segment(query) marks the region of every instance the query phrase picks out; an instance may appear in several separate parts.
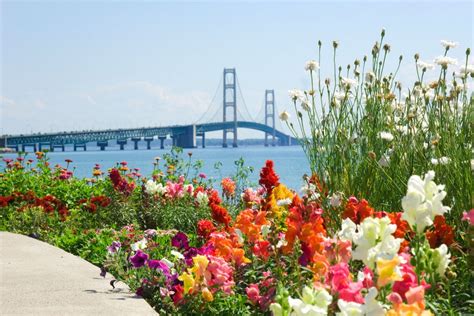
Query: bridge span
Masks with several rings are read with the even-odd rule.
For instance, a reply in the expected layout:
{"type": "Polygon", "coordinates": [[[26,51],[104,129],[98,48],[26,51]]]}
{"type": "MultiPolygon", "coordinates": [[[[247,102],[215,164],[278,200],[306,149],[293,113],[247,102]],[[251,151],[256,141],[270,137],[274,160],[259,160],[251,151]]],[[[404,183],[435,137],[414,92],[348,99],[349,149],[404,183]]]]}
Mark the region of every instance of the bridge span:
{"type": "MultiPolygon", "coordinates": [[[[167,138],[171,138],[174,146],[185,148],[197,148],[197,137],[202,137],[202,147],[205,148],[205,136],[207,132],[223,130],[229,130],[235,127],[257,130],[274,136],[278,141],[271,144],[281,146],[296,145],[297,141],[292,137],[267,125],[255,122],[247,121],[229,121],[225,122],[206,123],[187,125],[179,125],[164,127],[152,127],[121,129],[114,129],[90,131],[78,131],[51,133],[40,133],[25,135],[5,135],[0,137],[0,147],[8,147],[20,151],[26,151],[30,149],[34,151],[46,149],[53,151],[57,149],[65,151],[66,145],[72,145],[75,151],[78,149],[86,150],[87,143],[96,142],[97,146],[103,151],[111,142],[116,141],[122,151],[129,141],[134,143],[134,149],[138,149],[140,140],[147,142],[147,149],[151,149],[151,142],[156,139],[160,139],[160,148],[164,150],[164,142],[167,138]]],[[[238,147],[235,141],[231,146],[238,147]]],[[[227,147],[226,143],[223,143],[223,147],[227,147]]]]}

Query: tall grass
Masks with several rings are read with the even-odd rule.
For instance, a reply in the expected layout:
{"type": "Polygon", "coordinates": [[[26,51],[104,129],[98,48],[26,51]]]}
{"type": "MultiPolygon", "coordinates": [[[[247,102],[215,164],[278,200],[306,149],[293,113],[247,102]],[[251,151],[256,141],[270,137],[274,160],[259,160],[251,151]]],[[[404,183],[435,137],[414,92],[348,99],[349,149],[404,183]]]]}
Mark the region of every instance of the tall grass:
{"type": "MultiPolygon", "coordinates": [[[[397,74],[403,59],[401,55],[398,60],[398,66],[392,73],[385,70],[390,54],[390,46],[384,43],[385,30],[381,32],[381,39],[373,46],[370,57],[365,56],[362,61],[358,60],[344,68],[337,66],[336,55],[339,43],[333,42],[334,74],[332,78],[322,79],[318,62],[310,60],[307,64],[311,84],[307,91],[290,91],[297,115],[295,119],[290,120],[285,113],[280,116],[299,140],[309,161],[312,173],[317,175],[331,192],[341,191],[345,194],[368,198],[371,204],[380,210],[391,211],[400,211],[400,199],[405,194],[407,179],[414,174],[422,175],[429,170],[435,170],[437,183],[445,183],[448,194],[445,204],[453,206],[451,215],[459,219],[462,212],[473,207],[474,182],[472,166],[473,152],[474,96],[468,86],[474,75],[472,67],[469,63],[470,48],[466,52],[466,58],[461,64],[460,71],[453,73],[452,59],[446,56],[452,47],[445,47],[444,55],[436,60],[438,72],[437,80],[429,82],[424,78],[433,66],[423,62],[415,55],[416,82],[405,88],[397,80],[397,74]]],[[[321,41],[318,45],[318,60],[321,61],[321,41]]]]}

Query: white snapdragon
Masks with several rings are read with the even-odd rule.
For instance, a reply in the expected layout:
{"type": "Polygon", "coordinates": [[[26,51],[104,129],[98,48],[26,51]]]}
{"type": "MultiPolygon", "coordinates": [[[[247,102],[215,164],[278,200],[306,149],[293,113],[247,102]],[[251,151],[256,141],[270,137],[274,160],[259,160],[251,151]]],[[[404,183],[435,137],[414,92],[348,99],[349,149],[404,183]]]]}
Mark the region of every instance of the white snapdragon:
{"type": "Polygon", "coordinates": [[[395,138],[394,137],[390,132],[383,131],[379,133],[379,137],[382,139],[390,142],[391,141],[395,138]]]}
{"type": "Polygon", "coordinates": [[[144,237],[143,239],[135,243],[131,244],[131,248],[133,251],[142,250],[146,248],[147,246],[147,241],[144,237]]]}
{"type": "Polygon", "coordinates": [[[436,215],[442,215],[451,209],[441,203],[447,194],[444,190],[444,185],[437,185],[433,180],[435,176],[435,171],[430,171],[425,175],[424,179],[417,175],[411,176],[408,182],[407,192],[406,196],[402,199],[402,207],[404,211],[402,217],[405,220],[409,223],[412,228],[416,227],[418,233],[422,233],[426,227],[433,224],[433,220],[436,215]]]}
{"type": "Polygon", "coordinates": [[[291,315],[301,316],[306,315],[327,315],[328,306],[332,303],[332,296],[324,289],[317,289],[307,286],[305,286],[303,290],[301,299],[293,299],[292,297],[288,297],[288,302],[290,307],[292,311],[291,315]]]}
{"type": "Polygon", "coordinates": [[[343,220],[341,225],[341,229],[338,233],[338,235],[340,239],[349,240],[353,240],[356,233],[357,227],[357,225],[349,218],[347,218],[343,220]]]}
{"type": "Polygon", "coordinates": [[[336,313],[337,316],[364,316],[363,305],[355,302],[348,302],[341,299],[339,299],[337,305],[339,308],[340,312],[336,313]]]}
{"type": "Polygon", "coordinates": [[[346,316],[358,315],[371,316],[376,316],[385,315],[386,311],[384,310],[383,306],[380,302],[375,299],[378,294],[376,287],[371,287],[368,292],[364,299],[366,303],[362,304],[352,302],[348,302],[341,299],[338,300],[338,305],[340,312],[335,315],[346,316]]]}
{"type": "Polygon", "coordinates": [[[434,248],[433,255],[433,262],[436,266],[436,273],[441,276],[444,276],[446,270],[450,262],[450,258],[451,256],[449,252],[448,254],[448,247],[444,244],[442,244],[442,245],[435,249],[434,248]]]}
{"type": "Polygon", "coordinates": [[[458,63],[456,59],[446,56],[440,56],[436,58],[435,57],[434,63],[435,63],[441,66],[446,67],[449,65],[457,65],[457,63],[458,63]]]}
{"type": "Polygon", "coordinates": [[[196,201],[197,201],[199,205],[204,206],[202,205],[207,205],[209,201],[209,199],[208,195],[204,192],[201,191],[196,194],[196,201]]]}
{"type": "Polygon", "coordinates": [[[447,49],[454,48],[459,44],[456,42],[444,40],[442,40],[440,41],[442,46],[447,49]]]}
{"type": "Polygon", "coordinates": [[[305,70],[308,71],[313,71],[319,69],[319,63],[314,60],[310,60],[306,62],[305,66],[305,70]]]}
{"type": "Polygon", "coordinates": [[[289,120],[290,116],[290,115],[287,111],[283,111],[279,116],[280,120],[285,122],[289,120]]]}
{"type": "Polygon", "coordinates": [[[164,187],[162,183],[157,183],[154,181],[150,179],[145,184],[145,192],[150,195],[154,195],[157,194],[161,195],[165,193],[166,193],[166,187],[164,187]]]}
{"type": "MultiPolygon", "coordinates": [[[[356,247],[353,253],[353,258],[357,260],[362,260],[366,265],[372,269],[374,268],[376,259],[382,257],[392,257],[397,254],[403,239],[395,238],[392,234],[396,231],[397,227],[395,224],[391,224],[389,217],[377,218],[368,217],[359,225],[357,225],[357,232],[352,234],[352,240],[356,247]]],[[[351,224],[346,223],[347,230],[351,224]]]]}
{"type": "Polygon", "coordinates": [[[334,192],[330,198],[330,205],[335,208],[339,207],[342,203],[342,193],[338,192],[334,192]]]}

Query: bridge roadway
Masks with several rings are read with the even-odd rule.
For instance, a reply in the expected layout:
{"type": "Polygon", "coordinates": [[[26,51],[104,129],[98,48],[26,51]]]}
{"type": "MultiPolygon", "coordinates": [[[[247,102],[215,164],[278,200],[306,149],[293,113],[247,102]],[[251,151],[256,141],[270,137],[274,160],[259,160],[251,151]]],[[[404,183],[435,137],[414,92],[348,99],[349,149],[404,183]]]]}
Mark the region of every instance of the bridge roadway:
{"type": "Polygon", "coordinates": [[[128,140],[134,141],[134,148],[138,150],[138,142],[142,140],[147,141],[147,148],[150,149],[150,144],[153,139],[158,138],[161,142],[160,147],[164,149],[164,140],[169,136],[173,141],[173,145],[185,148],[196,148],[196,137],[202,137],[202,143],[205,148],[205,133],[210,132],[227,129],[233,129],[236,122],[238,128],[244,128],[256,130],[271,134],[275,133],[278,145],[285,146],[297,143],[295,138],[264,124],[247,121],[206,123],[201,124],[169,126],[167,127],[155,127],[89,131],[80,131],[49,133],[40,133],[25,135],[8,135],[0,136],[0,147],[7,147],[19,150],[26,151],[27,148],[31,148],[35,151],[44,149],[46,147],[50,150],[59,149],[65,150],[65,145],[73,145],[74,150],[81,149],[86,150],[86,144],[90,142],[97,142],[97,146],[104,150],[109,145],[108,141],[116,140],[122,151],[128,140]]]}

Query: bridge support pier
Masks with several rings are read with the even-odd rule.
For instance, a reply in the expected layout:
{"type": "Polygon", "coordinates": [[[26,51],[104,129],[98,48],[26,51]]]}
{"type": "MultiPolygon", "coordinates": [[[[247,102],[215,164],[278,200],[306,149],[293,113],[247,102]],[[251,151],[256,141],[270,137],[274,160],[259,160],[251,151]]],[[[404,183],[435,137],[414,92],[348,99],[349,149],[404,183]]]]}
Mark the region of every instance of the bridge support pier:
{"type": "Polygon", "coordinates": [[[51,149],[52,152],[53,150],[54,152],[55,148],[60,148],[64,153],[65,149],[65,145],[63,144],[52,144],[51,149]]]}
{"type": "Polygon", "coordinates": [[[177,147],[186,148],[196,148],[196,125],[193,125],[185,127],[184,133],[176,135],[175,134],[176,144],[177,147]]]}
{"type": "Polygon", "coordinates": [[[101,151],[105,151],[105,149],[108,145],[108,141],[98,141],[97,144],[98,148],[99,146],[101,151]]]}
{"type": "Polygon", "coordinates": [[[120,150],[124,150],[124,146],[127,144],[127,140],[125,139],[119,139],[118,141],[117,139],[117,144],[120,145],[120,150]]]}
{"type": "Polygon", "coordinates": [[[205,139],[206,141],[205,137],[205,133],[204,132],[201,134],[196,136],[201,136],[202,138],[202,148],[205,148],[206,146],[205,139]]]}
{"type": "Polygon", "coordinates": [[[75,143],[74,146],[74,151],[77,151],[78,148],[83,148],[83,151],[86,151],[86,143],[75,143]]]}
{"type": "Polygon", "coordinates": [[[47,146],[49,147],[49,151],[52,151],[52,144],[50,143],[39,143],[38,145],[38,149],[40,152],[43,151],[43,147],[47,146]]]}
{"type": "Polygon", "coordinates": [[[153,141],[153,137],[145,137],[144,139],[147,143],[147,150],[150,150],[151,148],[151,142],[153,141]]]}
{"type": "Polygon", "coordinates": [[[138,150],[138,142],[142,139],[139,137],[134,137],[130,139],[134,142],[134,150],[138,150]]]}
{"type": "Polygon", "coordinates": [[[26,148],[29,147],[33,147],[33,152],[36,152],[37,150],[37,148],[36,143],[30,143],[28,144],[22,144],[22,151],[25,152],[26,152],[26,148]]]}
{"type": "Polygon", "coordinates": [[[160,136],[158,137],[160,141],[160,149],[164,149],[164,141],[166,140],[166,136],[160,136]]]}
{"type": "Polygon", "coordinates": [[[7,137],[4,137],[0,138],[0,148],[4,148],[7,147],[7,137]]]}

